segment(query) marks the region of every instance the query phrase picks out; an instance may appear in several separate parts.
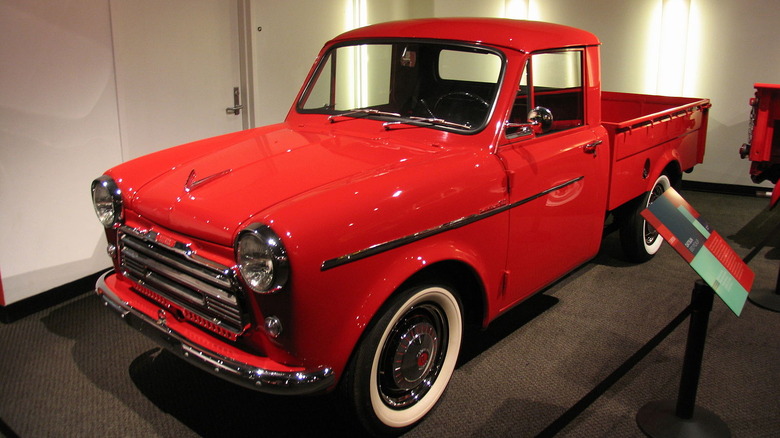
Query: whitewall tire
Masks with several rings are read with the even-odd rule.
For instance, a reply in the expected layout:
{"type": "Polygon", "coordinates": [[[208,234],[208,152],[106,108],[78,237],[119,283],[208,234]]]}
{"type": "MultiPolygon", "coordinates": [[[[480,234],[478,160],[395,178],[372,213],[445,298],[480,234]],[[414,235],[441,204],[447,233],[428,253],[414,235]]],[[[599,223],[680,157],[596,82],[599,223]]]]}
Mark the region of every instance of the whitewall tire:
{"type": "Polygon", "coordinates": [[[660,249],[665,239],[641,216],[641,212],[672,186],[668,175],[662,174],[656,180],[651,190],[644,195],[635,205],[631,206],[626,217],[624,217],[620,230],[621,245],[628,260],[635,262],[644,262],[652,258],[660,249]]]}
{"type": "Polygon", "coordinates": [[[411,428],[426,416],[439,402],[455,369],[463,335],[463,313],[460,301],[452,288],[439,285],[413,287],[393,298],[370,327],[347,371],[344,383],[359,420],[368,431],[378,435],[392,435],[401,433],[411,428]]]}

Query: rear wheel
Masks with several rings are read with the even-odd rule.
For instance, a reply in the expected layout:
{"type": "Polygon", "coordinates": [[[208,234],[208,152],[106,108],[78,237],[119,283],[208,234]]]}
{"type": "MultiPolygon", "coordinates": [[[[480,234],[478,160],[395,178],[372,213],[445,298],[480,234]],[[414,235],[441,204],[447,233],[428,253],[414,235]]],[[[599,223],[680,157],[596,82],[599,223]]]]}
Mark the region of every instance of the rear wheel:
{"type": "Polygon", "coordinates": [[[671,187],[671,181],[667,175],[663,174],[658,177],[651,190],[644,195],[639,201],[628,207],[630,209],[624,218],[620,230],[620,238],[623,251],[628,260],[635,262],[644,262],[649,260],[657,253],[664,241],[663,237],[641,216],[641,212],[671,187]]]}
{"type": "Polygon", "coordinates": [[[454,371],[461,344],[463,329],[462,310],[460,302],[453,289],[445,286],[419,286],[410,289],[394,298],[369,329],[348,368],[344,382],[346,394],[354,408],[357,418],[368,431],[378,435],[399,434],[411,428],[430,412],[439,401],[454,371]]]}

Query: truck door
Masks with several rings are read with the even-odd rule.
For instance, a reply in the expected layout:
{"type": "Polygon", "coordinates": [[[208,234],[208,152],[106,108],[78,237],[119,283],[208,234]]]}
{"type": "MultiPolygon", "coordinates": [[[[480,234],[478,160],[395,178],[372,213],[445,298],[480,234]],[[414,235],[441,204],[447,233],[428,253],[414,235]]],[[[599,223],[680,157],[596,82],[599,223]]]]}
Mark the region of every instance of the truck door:
{"type": "Polygon", "coordinates": [[[532,55],[522,76],[508,126],[528,122],[528,112],[537,107],[537,114],[552,115],[539,127],[519,126],[509,127],[497,151],[508,172],[510,215],[510,237],[507,263],[508,281],[502,304],[509,306],[525,298],[594,256],[598,251],[602,237],[608,187],[609,152],[605,130],[600,126],[587,126],[585,114],[588,105],[600,105],[600,102],[586,102],[583,82],[583,50],[565,50],[532,55]]]}

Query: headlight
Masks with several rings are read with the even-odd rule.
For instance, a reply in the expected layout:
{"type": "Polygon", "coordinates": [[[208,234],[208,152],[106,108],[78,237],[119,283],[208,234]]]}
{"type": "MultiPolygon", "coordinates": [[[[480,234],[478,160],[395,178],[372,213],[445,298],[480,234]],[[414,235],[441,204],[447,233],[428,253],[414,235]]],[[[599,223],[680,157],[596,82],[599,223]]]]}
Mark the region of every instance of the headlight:
{"type": "Polygon", "coordinates": [[[105,227],[119,226],[123,218],[121,191],[111,177],[103,175],[92,182],[91,190],[92,194],[93,205],[98,218],[105,227]]]}
{"type": "Polygon", "coordinates": [[[235,247],[236,258],[239,272],[245,284],[256,293],[272,293],[281,290],[284,286],[289,276],[289,264],[286,252],[280,239],[269,227],[259,224],[254,224],[239,233],[235,247]]]}

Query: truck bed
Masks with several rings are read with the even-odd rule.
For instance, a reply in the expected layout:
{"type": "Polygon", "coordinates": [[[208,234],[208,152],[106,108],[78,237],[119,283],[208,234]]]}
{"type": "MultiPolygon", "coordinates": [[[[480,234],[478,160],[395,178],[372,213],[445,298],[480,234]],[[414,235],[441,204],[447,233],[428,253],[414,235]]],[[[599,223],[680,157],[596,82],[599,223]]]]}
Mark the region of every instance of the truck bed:
{"type": "Polygon", "coordinates": [[[646,169],[654,169],[654,161],[665,155],[671,156],[680,166],[680,171],[687,171],[703,161],[707,122],[707,113],[711,103],[706,99],[648,95],[612,92],[602,92],[602,124],[607,129],[610,141],[612,161],[612,190],[609,197],[609,210],[619,206],[646,190],[649,179],[655,180],[659,175],[646,174],[646,169]]]}

